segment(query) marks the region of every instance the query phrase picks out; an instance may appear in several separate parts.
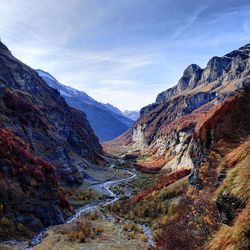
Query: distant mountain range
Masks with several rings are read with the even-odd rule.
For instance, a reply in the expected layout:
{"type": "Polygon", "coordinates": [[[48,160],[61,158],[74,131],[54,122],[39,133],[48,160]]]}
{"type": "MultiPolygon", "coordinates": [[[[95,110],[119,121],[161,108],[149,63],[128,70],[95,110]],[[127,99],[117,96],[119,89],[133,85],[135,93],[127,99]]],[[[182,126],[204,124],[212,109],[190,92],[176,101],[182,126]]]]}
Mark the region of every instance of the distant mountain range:
{"type": "Polygon", "coordinates": [[[128,112],[124,114],[117,108],[110,104],[104,104],[97,101],[84,92],[77,90],[73,88],[60,83],[50,74],[42,70],[38,69],[37,72],[47,83],[51,87],[57,89],[64,98],[69,105],[84,112],[89,120],[91,126],[101,142],[108,141],[113,139],[120,135],[127,130],[133,125],[135,119],[129,118],[131,117],[128,112]]]}
{"type": "Polygon", "coordinates": [[[138,110],[131,111],[127,110],[122,111],[112,105],[108,103],[103,105],[105,105],[105,106],[113,112],[120,115],[124,116],[131,120],[135,121],[139,118],[140,114],[140,111],[138,110]]]}

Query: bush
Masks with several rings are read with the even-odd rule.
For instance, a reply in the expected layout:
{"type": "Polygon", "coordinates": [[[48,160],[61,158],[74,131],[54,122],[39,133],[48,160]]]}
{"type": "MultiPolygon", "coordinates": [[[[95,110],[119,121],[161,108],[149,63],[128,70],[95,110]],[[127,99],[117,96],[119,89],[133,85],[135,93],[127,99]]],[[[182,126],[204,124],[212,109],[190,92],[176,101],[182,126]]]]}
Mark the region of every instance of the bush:
{"type": "Polygon", "coordinates": [[[169,206],[168,209],[168,215],[170,216],[174,216],[176,211],[176,205],[174,201],[171,201],[169,206]]]}
{"type": "Polygon", "coordinates": [[[134,239],[135,237],[135,233],[134,232],[130,232],[129,235],[129,239],[134,239]]]}
{"type": "Polygon", "coordinates": [[[128,231],[128,225],[126,224],[125,223],[122,227],[123,231],[128,231]]]}
{"type": "Polygon", "coordinates": [[[81,232],[78,234],[78,238],[81,243],[85,242],[86,238],[86,237],[83,232],[81,232]]]}
{"type": "Polygon", "coordinates": [[[0,221],[0,224],[4,226],[9,226],[10,223],[8,218],[4,217],[2,217],[0,221]]]}
{"type": "Polygon", "coordinates": [[[89,217],[92,221],[96,220],[97,218],[98,217],[96,212],[92,212],[89,217]]]}
{"type": "Polygon", "coordinates": [[[71,241],[79,240],[81,243],[85,242],[87,238],[89,238],[93,239],[97,236],[101,235],[103,231],[103,229],[99,227],[95,228],[91,223],[91,222],[87,220],[83,222],[78,222],[72,226],[71,230],[68,231],[67,234],[68,239],[71,241]]]}
{"type": "Polygon", "coordinates": [[[148,242],[146,241],[148,240],[146,235],[144,233],[139,235],[139,239],[144,242],[148,242]]]}
{"type": "Polygon", "coordinates": [[[21,223],[20,222],[17,226],[17,230],[20,232],[24,232],[25,230],[25,226],[21,223]]]}

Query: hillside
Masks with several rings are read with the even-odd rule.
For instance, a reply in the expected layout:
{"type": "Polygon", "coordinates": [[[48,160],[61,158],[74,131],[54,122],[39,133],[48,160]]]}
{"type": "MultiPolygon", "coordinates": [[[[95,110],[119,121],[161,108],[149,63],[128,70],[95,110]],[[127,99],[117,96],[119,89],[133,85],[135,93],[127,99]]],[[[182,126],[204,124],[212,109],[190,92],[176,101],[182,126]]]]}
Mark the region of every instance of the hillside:
{"type": "Polygon", "coordinates": [[[75,89],[64,85],[60,83],[52,76],[48,73],[41,70],[37,70],[37,73],[46,81],[48,85],[58,90],[65,99],[68,104],[73,107],[82,111],[86,114],[88,120],[96,135],[97,135],[101,142],[112,140],[124,132],[132,126],[134,122],[130,119],[126,117],[116,108],[109,104],[103,104],[95,100],[84,92],[75,89]]]}
{"type": "Polygon", "coordinates": [[[250,226],[249,221],[249,204],[250,192],[248,183],[250,176],[249,160],[250,146],[250,142],[249,138],[250,132],[250,116],[246,115],[250,109],[250,88],[244,90],[234,98],[222,104],[217,110],[198,130],[193,137],[191,152],[194,167],[189,178],[190,185],[182,194],[182,201],[176,208],[177,215],[171,222],[163,226],[157,241],[157,249],[178,249],[178,247],[185,244],[186,249],[201,249],[201,248],[217,250],[224,249],[249,249],[250,244],[249,235],[250,226]],[[196,231],[197,237],[193,238],[194,231],[196,231]],[[188,228],[184,233],[182,227],[188,228]],[[170,232],[174,234],[168,236],[170,232]]]}
{"type": "Polygon", "coordinates": [[[136,223],[147,223],[151,228],[156,241],[155,249],[159,250],[200,249],[214,250],[231,249],[249,249],[250,245],[249,234],[250,230],[249,217],[250,141],[250,90],[249,81],[250,46],[247,45],[222,57],[215,57],[209,61],[207,67],[203,70],[193,65],[186,70],[176,86],[160,94],[155,103],[146,107],[141,110],[141,116],[132,129],[113,141],[105,144],[106,151],[134,160],[134,166],[140,171],[154,179],[153,183],[148,187],[146,182],[142,182],[142,186],[133,197],[119,201],[111,207],[110,211],[124,218],[128,218],[136,223]]]}
{"type": "Polygon", "coordinates": [[[0,238],[6,240],[10,238],[29,237],[36,231],[40,230],[46,226],[63,222],[65,217],[63,209],[69,210],[69,206],[58,186],[76,186],[82,183],[85,170],[90,169],[100,163],[105,164],[102,155],[102,148],[87,120],[85,114],[68,106],[57,90],[50,88],[39,76],[35,71],[14,57],[4,44],[0,42],[0,157],[0,207],[1,219],[0,238]]]}

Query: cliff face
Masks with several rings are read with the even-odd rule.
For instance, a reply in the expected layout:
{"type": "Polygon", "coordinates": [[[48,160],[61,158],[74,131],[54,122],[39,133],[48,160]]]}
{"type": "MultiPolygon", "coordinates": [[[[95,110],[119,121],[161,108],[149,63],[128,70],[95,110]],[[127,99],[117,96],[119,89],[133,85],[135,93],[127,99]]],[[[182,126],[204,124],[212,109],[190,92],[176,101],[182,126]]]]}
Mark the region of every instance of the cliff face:
{"type": "Polygon", "coordinates": [[[14,132],[17,136],[30,146],[33,153],[56,166],[56,170],[61,182],[72,185],[81,183],[82,179],[81,174],[82,169],[87,166],[88,162],[96,163],[101,160],[100,156],[102,149],[97,139],[86,118],[85,114],[68,106],[65,101],[56,90],[49,87],[38,75],[35,70],[30,68],[12,56],[11,52],[1,42],[0,50],[0,125],[14,132]]]}
{"type": "Polygon", "coordinates": [[[50,88],[39,76],[35,71],[15,58],[4,44],[0,43],[0,239],[5,239],[28,237],[47,226],[63,222],[65,209],[70,209],[67,202],[59,188],[59,184],[74,185],[82,183],[85,168],[98,163],[105,163],[101,157],[102,148],[88,122],[84,113],[68,106],[57,90],[50,88]]]}
{"type": "Polygon", "coordinates": [[[187,67],[177,85],[159,94],[156,99],[156,103],[160,103],[178,94],[181,94],[185,91],[189,91],[193,90],[200,91],[206,90],[207,91],[215,90],[218,92],[227,92],[234,89],[241,86],[237,79],[241,79],[249,75],[249,68],[250,44],[245,45],[245,46],[231,52],[222,57],[214,57],[210,59],[206,67],[202,70],[198,65],[192,64],[187,67]],[[229,82],[234,80],[235,82],[229,82]]]}
{"type": "MultiPolygon", "coordinates": [[[[199,128],[216,110],[221,104],[238,93],[244,86],[249,85],[250,61],[250,46],[249,44],[222,57],[213,57],[208,63],[205,69],[202,69],[197,65],[192,64],[185,70],[177,85],[159,94],[156,99],[156,102],[141,109],[140,117],[131,130],[129,144],[131,150],[140,150],[142,155],[147,155],[148,161],[139,164],[147,168],[152,168],[161,169],[165,171],[170,171],[180,167],[194,168],[193,162],[190,156],[190,148],[193,135],[199,128]]],[[[116,146],[120,147],[121,141],[119,141],[122,137],[112,142],[112,147],[116,146]]],[[[128,135],[126,140],[128,142],[128,135]]],[[[127,143],[126,147],[129,148],[127,143]]]]}

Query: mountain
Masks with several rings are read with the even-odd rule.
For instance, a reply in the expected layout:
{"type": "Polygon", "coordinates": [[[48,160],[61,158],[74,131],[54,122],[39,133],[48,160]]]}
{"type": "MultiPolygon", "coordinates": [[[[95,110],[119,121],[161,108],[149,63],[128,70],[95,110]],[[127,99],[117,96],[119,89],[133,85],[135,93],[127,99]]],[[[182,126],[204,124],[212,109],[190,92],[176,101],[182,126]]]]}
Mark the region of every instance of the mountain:
{"type": "Polygon", "coordinates": [[[137,111],[132,111],[126,110],[122,112],[123,115],[128,118],[135,121],[139,118],[140,114],[140,112],[136,110],[137,111]]]}
{"type": "Polygon", "coordinates": [[[140,117],[131,129],[113,141],[105,144],[105,149],[110,152],[121,152],[128,159],[134,159],[135,168],[143,172],[160,174],[159,179],[154,184],[140,192],[130,201],[121,203],[119,208],[128,208],[126,216],[135,217],[146,217],[145,221],[153,220],[152,228],[157,236],[155,249],[160,250],[185,249],[205,249],[209,250],[232,249],[250,249],[249,231],[250,191],[249,187],[250,173],[250,68],[250,43],[221,57],[213,57],[204,69],[194,64],[187,67],[177,84],[158,95],[155,102],[141,109],[140,117]],[[154,204],[158,205],[150,211],[154,204]]]}
{"type": "Polygon", "coordinates": [[[248,44],[221,57],[216,56],[209,60],[207,66],[203,69],[196,65],[192,64],[184,71],[183,75],[175,86],[159,94],[156,99],[155,103],[149,105],[141,109],[139,118],[131,129],[113,141],[105,145],[106,149],[114,151],[112,148],[121,148],[130,150],[131,152],[138,150],[141,155],[146,155],[144,161],[137,164],[137,168],[147,171],[173,171],[183,166],[193,168],[194,164],[191,158],[189,150],[193,135],[197,130],[222,103],[236,95],[243,87],[249,84],[250,62],[250,44],[248,44]]]}
{"type": "Polygon", "coordinates": [[[133,125],[133,121],[127,118],[120,113],[118,109],[109,104],[103,104],[98,102],[86,94],[86,93],[64,85],[60,83],[52,76],[48,73],[41,70],[37,70],[37,73],[46,81],[48,85],[58,90],[65,99],[68,104],[73,107],[82,111],[86,114],[91,126],[101,142],[111,140],[115,138],[127,130],[133,125]]]}
{"type": "Polygon", "coordinates": [[[221,57],[216,56],[212,58],[204,69],[194,64],[188,66],[183,75],[175,86],[159,94],[156,99],[156,102],[141,109],[139,118],[130,131],[116,140],[109,144],[109,146],[122,145],[121,141],[126,137],[126,147],[131,147],[144,151],[151,152],[147,163],[144,163],[144,167],[150,166],[157,169],[161,168],[166,170],[175,169],[182,165],[189,167],[193,167],[188,150],[191,139],[198,126],[207,119],[208,114],[212,112],[219,105],[237,93],[243,86],[247,85],[249,81],[250,65],[250,43],[221,57]]]}
{"type": "Polygon", "coordinates": [[[58,185],[78,185],[82,183],[85,170],[100,163],[105,164],[102,155],[102,147],[89,124],[84,113],[69,106],[58,91],[48,86],[38,73],[14,57],[6,46],[0,42],[0,160],[0,197],[1,221],[9,227],[9,231],[0,229],[0,238],[7,239],[12,237],[12,229],[16,232],[16,227],[20,224],[27,226],[28,230],[37,230],[49,225],[61,222],[63,218],[63,208],[68,206],[58,185]]]}
{"type": "Polygon", "coordinates": [[[122,111],[112,105],[108,103],[107,103],[103,105],[105,105],[105,107],[106,107],[114,113],[118,114],[119,115],[123,115],[123,116],[128,118],[129,120],[136,121],[139,117],[139,111],[132,111],[126,110],[122,111]]]}
{"type": "Polygon", "coordinates": [[[105,104],[103,104],[103,105],[114,113],[120,115],[122,115],[122,112],[117,108],[111,104],[107,103],[105,104]]]}

